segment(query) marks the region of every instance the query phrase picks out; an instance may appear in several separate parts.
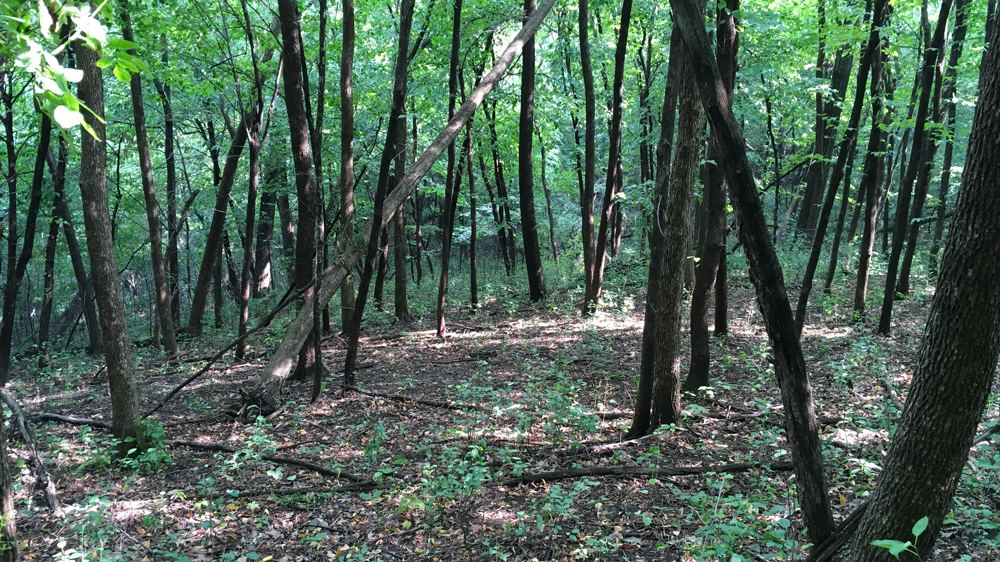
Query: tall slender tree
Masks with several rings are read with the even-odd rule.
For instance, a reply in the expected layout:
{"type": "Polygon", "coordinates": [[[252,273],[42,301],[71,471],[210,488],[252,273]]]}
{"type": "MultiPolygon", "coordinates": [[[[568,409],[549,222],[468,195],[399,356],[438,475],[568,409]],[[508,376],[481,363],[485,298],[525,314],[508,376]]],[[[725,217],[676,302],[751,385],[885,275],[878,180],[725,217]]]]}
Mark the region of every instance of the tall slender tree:
{"type": "MultiPolygon", "coordinates": [[[[536,303],[546,296],[546,290],[539,243],[534,195],[533,140],[534,134],[535,62],[535,40],[533,36],[527,41],[522,54],[522,67],[518,147],[518,177],[522,235],[529,288],[529,298],[536,303]]],[[[524,0],[523,22],[527,21],[536,8],[538,0],[524,0]]]]}

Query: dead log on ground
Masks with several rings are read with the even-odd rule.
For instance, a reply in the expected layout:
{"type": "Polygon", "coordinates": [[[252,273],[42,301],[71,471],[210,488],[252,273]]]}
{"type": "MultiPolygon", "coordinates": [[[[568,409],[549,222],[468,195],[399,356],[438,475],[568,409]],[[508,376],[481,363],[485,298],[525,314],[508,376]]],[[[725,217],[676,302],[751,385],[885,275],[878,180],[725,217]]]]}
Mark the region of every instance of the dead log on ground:
{"type": "Polygon", "coordinates": [[[23,410],[14,398],[6,390],[0,389],[0,396],[11,410],[19,431],[25,442],[30,458],[37,485],[43,489],[47,505],[54,515],[61,517],[63,513],[58,498],[55,483],[51,475],[45,467],[39,454],[37,440],[28,424],[23,410]]]}

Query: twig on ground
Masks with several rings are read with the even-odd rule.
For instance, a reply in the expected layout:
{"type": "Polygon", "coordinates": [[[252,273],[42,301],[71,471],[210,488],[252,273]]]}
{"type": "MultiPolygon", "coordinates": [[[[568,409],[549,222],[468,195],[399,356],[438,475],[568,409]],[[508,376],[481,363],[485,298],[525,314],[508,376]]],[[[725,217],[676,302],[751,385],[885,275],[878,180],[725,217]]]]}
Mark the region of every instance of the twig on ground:
{"type": "Polygon", "coordinates": [[[560,470],[526,475],[498,482],[487,482],[483,486],[515,486],[537,482],[603,476],[630,476],[652,478],[700,474],[711,472],[722,473],[743,472],[759,468],[765,468],[785,471],[795,469],[792,462],[775,462],[773,463],[742,463],[710,466],[655,468],[605,466],[585,468],[560,470]]]}
{"type": "Polygon", "coordinates": [[[347,390],[354,391],[362,394],[384,398],[395,401],[402,402],[408,402],[460,411],[465,410],[482,410],[482,408],[476,405],[470,405],[416,398],[395,394],[389,394],[365,390],[352,386],[342,386],[347,390]]]}
{"type": "MultiPolygon", "coordinates": [[[[339,469],[330,469],[316,463],[300,459],[293,458],[275,455],[265,454],[260,457],[261,459],[277,463],[302,467],[326,476],[343,479],[358,483],[368,481],[364,477],[343,471],[339,469]]],[[[240,449],[216,443],[207,443],[177,440],[174,441],[169,441],[168,445],[172,447],[187,447],[205,450],[235,453],[240,449]]]]}
{"type": "Polygon", "coordinates": [[[59,516],[63,514],[58,497],[56,488],[53,478],[45,467],[38,451],[37,441],[27,422],[26,417],[22,409],[15,399],[6,391],[0,388],[0,395],[11,410],[19,431],[23,438],[30,457],[38,485],[44,490],[46,503],[54,515],[59,516]]]}
{"type": "Polygon", "coordinates": [[[76,426],[86,425],[111,430],[112,426],[111,422],[103,420],[84,418],[79,418],[52,413],[40,413],[28,417],[34,421],[51,421],[69,424],[76,426]]]}

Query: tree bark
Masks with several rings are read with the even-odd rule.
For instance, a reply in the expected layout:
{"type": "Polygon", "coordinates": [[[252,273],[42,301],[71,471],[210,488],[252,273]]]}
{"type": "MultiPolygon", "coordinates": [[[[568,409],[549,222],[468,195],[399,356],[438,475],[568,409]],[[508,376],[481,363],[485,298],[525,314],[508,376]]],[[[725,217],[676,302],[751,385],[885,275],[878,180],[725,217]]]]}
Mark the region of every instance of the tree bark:
{"type": "MultiPolygon", "coordinates": [[[[178,241],[179,237],[177,215],[176,188],[176,167],[174,131],[174,117],[172,109],[170,86],[155,79],[153,81],[161,101],[164,121],[164,156],[167,172],[166,184],[167,198],[167,223],[168,243],[166,252],[168,283],[172,317],[175,326],[181,323],[181,315],[179,283],[180,278],[178,241]]],[[[165,33],[161,35],[164,46],[164,50],[160,61],[166,66],[168,62],[167,41],[165,33]]]]}
{"type": "MultiPolygon", "coordinates": [[[[393,243],[395,276],[394,281],[394,316],[397,321],[408,322],[413,320],[413,315],[408,305],[407,291],[406,254],[407,243],[406,239],[404,206],[402,203],[395,211],[393,219],[393,243]]],[[[407,135],[405,114],[401,118],[401,125],[397,130],[395,168],[393,181],[394,185],[398,185],[398,181],[404,176],[407,157],[407,135]]]]}
{"type": "Polygon", "coordinates": [[[59,223],[55,207],[53,204],[44,256],[43,291],[41,308],[39,318],[37,342],[38,360],[39,367],[45,367],[49,364],[50,338],[50,324],[54,290],[54,268],[56,253],[56,247],[59,231],[59,223]]]}
{"type": "MultiPolygon", "coordinates": [[[[581,236],[582,240],[585,278],[585,298],[583,310],[585,314],[593,312],[597,305],[597,299],[590,300],[589,296],[593,294],[593,286],[596,273],[596,256],[593,208],[595,195],[594,190],[596,167],[596,100],[588,33],[589,23],[588,0],[579,0],[578,21],[581,68],[584,85],[585,113],[584,122],[584,162],[581,198],[581,236]]],[[[670,106],[671,136],[667,143],[672,142],[673,118],[674,107],[670,106]]],[[[667,85],[668,91],[673,86],[667,85]]]]}
{"type": "MultiPolygon", "coordinates": [[[[387,197],[382,209],[393,209],[401,205],[449,144],[457,135],[509,67],[523,46],[528,36],[534,35],[556,0],[545,0],[535,13],[515,36],[477,88],[472,92],[452,119],[409,169],[394,192],[387,197]]],[[[312,327],[310,298],[286,330],[283,340],[251,390],[248,402],[261,408],[262,412],[269,413],[277,409],[281,389],[292,369],[295,357],[312,327]]],[[[330,299],[350,268],[360,259],[363,249],[356,246],[335,260],[325,271],[323,287],[319,297],[323,303],[330,299]]],[[[361,235],[367,238],[373,228],[379,230],[387,223],[390,214],[384,212],[379,225],[370,220],[361,235]]]]}
{"type": "Polygon", "coordinates": [[[277,168],[271,168],[265,175],[263,192],[261,196],[259,216],[257,223],[256,244],[254,261],[255,267],[255,275],[254,296],[258,297],[272,288],[272,242],[274,230],[274,222],[277,197],[275,189],[277,168]]]}
{"type": "MultiPolygon", "coordinates": [[[[700,387],[708,385],[710,365],[709,318],[709,298],[715,285],[721,256],[726,251],[724,245],[726,205],[726,187],[724,174],[717,164],[706,163],[708,170],[708,181],[704,190],[703,206],[707,208],[705,242],[697,267],[690,314],[691,360],[689,371],[682,390],[696,392],[700,387]]],[[[716,57],[728,94],[732,96],[737,65],[738,47],[737,23],[732,14],[739,10],[739,0],[728,0],[727,6],[717,8],[716,57]]],[[[718,162],[717,146],[709,139],[708,160],[718,162]]]]}
{"type": "MultiPolygon", "coordinates": [[[[341,232],[338,241],[338,250],[344,253],[354,242],[353,222],[354,206],[354,117],[353,86],[353,68],[355,44],[355,25],[354,0],[344,0],[340,84],[341,120],[341,159],[340,180],[341,232]]],[[[349,270],[340,286],[341,298],[341,325],[343,332],[348,329],[355,306],[355,292],[352,274],[349,270]]]]}
{"type": "MultiPolygon", "coordinates": [[[[7,452],[6,439],[0,439],[0,562],[18,562],[20,558],[20,542],[17,535],[16,521],[17,513],[13,499],[13,484],[16,478],[14,471],[11,466],[7,452]]],[[[3,416],[0,416],[0,434],[7,435],[3,426],[3,416]]]]}
{"type": "Polygon", "coordinates": [[[140,416],[134,375],[135,371],[127,325],[118,268],[115,256],[107,191],[107,176],[104,113],[103,79],[97,64],[99,56],[83,42],[78,42],[75,49],[78,64],[84,75],[78,87],[78,98],[91,110],[84,113],[84,119],[94,131],[97,138],[85,132],[81,134],[80,158],[82,174],[79,181],[83,205],[87,244],[104,342],[112,410],[112,433],[120,441],[119,454],[123,455],[131,448],[143,449],[145,444],[136,422],[140,416]],[[135,442],[126,442],[130,438],[135,442]]]}
{"type": "MultiPolygon", "coordinates": [[[[146,127],[141,80],[138,71],[131,74],[130,85],[133,115],[136,138],[136,146],[140,166],[142,187],[150,238],[151,258],[155,291],[156,312],[164,351],[169,355],[176,354],[179,350],[174,330],[166,263],[163,255],[162,240],[162,231],[159,218],[160,208],[156,197],[152,166],[146,127]]],[[[126,40],[134,43],[135,39],[129,18],[127,2],[123,0],[121,18],[123,22],[123,35],[126,40]]],[[[136,49],[130,49],[129,54],[136,56],[136,49]]]]}
{"type": "Polygon", "coordinates": [[[556,245],[555,236],[556,221],[554,216],[551,193],[546,177],[546,153],[539,128],[536,131],[539,143],[539,149],[541,157],[541,178],[547,211],[550,248],[554,263],[558,263],[558,250],[556,245]]]}
{"type": "Polygon", "coordinates": [[[782,272],[771,242],[751,167],[747,158],[745,141],[733,116],[718,67],[711,54],[708,37],[698,8],[693,0],[671,0],[675,18],[691,56],[695,76],[710,125],[716,130],[732,199],[740,225],[740,236],[750,266],[749,271],[774,352],[776,378],[778,379],[786,414],[786,431],[796,469],[798,495],[811,542],[818,545],[834,528],[823,467],[816,419],[808,377],[785,288],[782,272]]]}
{"type": "Polygon", "coordinates": [[[605,265],[606,251],[618,178],[620,171],[622,120],[623,79],[628,33],[632,4],[631,0],[623,0],[621,20],[615,56],[615,66],[612,96],[611,120],[609,124],[609,159],[606,184],[601,217],[596,243],[593,281],[589,292],[585,297],[585,306],[591,309],[596,307],[601,295],[605,265]]]}
{"type": "Polygon", "coordinates": [[[856,532],[834,559],[838,561],[893,561],[888,550],[870,545],[874,539],[908,540],[913,523],[926,515],[930,520],[926,531],[915,541],[921,559],[929,559],[945,514],[951,509],[953,496],[991,389],[1000,348],[1000,245],[996,244],[1000,231],[1000,200],[995,196],[996,178],[1000,173],[1000,164],[996,157],[996,139],[1000,138],[1000,57],[994,48],[985,51],[981,68],[983,80],[969,141],[962,182],[942,263],[942,268],[920,347],[908,398],[877,486],[856,532]]]}
{"type": "MultiPolygon", "coordinates": [[[[518,180],[522,235],[529,288],[529,299],[535,303],[546,297],[546,290],[538,236],[534,192],[533,158],[535,75],[535,40],[533,35],[527,42],[522,52],[522,67],[518,147],[518,180]]],[[[527,21],[536,8],[538,0],[524,0],[524,9],[523,22],[527,21]]],[[[624,0],[628,5],[632,0],[624,0]]]]}
{"type": "Polygon", "coordinates": [[[848,209],[850,206],[850,195],[851,181],[857,150],[856,142],[848,158],[847,165],[843,180],[844,186],[830,254],[830,260],[827,273],[824,281],[823,292],[827,294],[831,292],[832,283],[835,275],[838,263],[839,250],[843,234],[843,229],[845,222],[848,209]]]}
{"type": "Polygon", "coordinates": [[[899,190],[895,226],[893,231],[892,248],[888,262],[882,306],[877,332],[886,336],[890,334],[893,303],[895,299],[897,275],[900,257],[905,239],[911,195],[916,175],[921,168],[927,151],[921,150],[927,132],[925,128],[935,69],[938,53],[942,52],[948,17],[953,0],[942,0],[938,21],[930,44],[925,51],[921,73],[920,92],[909,164],[899,190]]]}

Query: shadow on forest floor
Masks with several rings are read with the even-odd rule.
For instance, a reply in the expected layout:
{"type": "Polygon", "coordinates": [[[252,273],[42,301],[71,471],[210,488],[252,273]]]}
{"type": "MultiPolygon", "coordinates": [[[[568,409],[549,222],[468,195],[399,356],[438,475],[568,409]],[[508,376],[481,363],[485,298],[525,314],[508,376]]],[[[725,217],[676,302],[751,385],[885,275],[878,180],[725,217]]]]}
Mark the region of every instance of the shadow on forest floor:
{"type": "MultiPolygon", "coordinates": [[[[139,457],[127,471],[108,458],[109,434],[103,430],[52,423],[37,428],[46,461],[55,474],[66,516],[52,516],[34,489],[21,442],[10,447],[22,474],[17,490],[18,524],[27,558],[39,560],[611,560],[796,560],[802,553],[804,536],[787,462],[780,401],[768,358],[767,339],[745,277],[731,284],[730,336],[713,341],[713,385],[697,396],[684,396],[684,423],[638,441],[617,444],[629,424],[639,361],[642,315],[609,311],[584,320],[565,301],[508,312],[494,302],[475,315],[454,311],[445,340],[434,338],[431,318],[405,325],[367,329],[362,333],[359,382],[363,390],[468,406],[456,409],[356,393],[342,394],[335,374],[329,378],[319,403],[308,405],[310,382],[294,383],[285,391],[286,407],[275,416],[248,424],[234,421],[233,410],[264,364],[263,359],[234,364],[229,356],[155,415],[164,427],[158,454],[139,457]],[[266,454],[300,459],[358,476],[361,486],[292,464],[265,459],[266,454]],[[650,472],[561,478],[557,472],[592,467],[650,472]],[[543,481],[520,485],[497,485],[505,479],[550,472],[543,481]],[[211,452],[168,441],[216,442],[232,450],[211,452]],[[696,473],[675,476],[674,466],[696,473]]],[[[871,491],[910,378],[929,298],[925,295],[898,304],[896,335],[885,339],[850,321],[849,294],[818,296],[803,343],[819,416],[823,418],[824,455],[836,519],[844,518],[871,491]]],[[[996,445],[985,442],[967,472],[934,560],[994,560],[999,556],[995,513],[1000,511],[996,445]]],[[[68,367],[23,376],[12,389],[32,415],[41,411],[96,418],[108,417],[107,377],[68,367]]],[[[142,350],[139,377],[144,411],[201,364],[194,362],[171,365],[142,350]]],[[[323,353],[333,371],[342,365],[345,345],[338,336],[329,336],[323,353]]],[[[213,350],[187,351],[192,358],[213,350]]]]}

